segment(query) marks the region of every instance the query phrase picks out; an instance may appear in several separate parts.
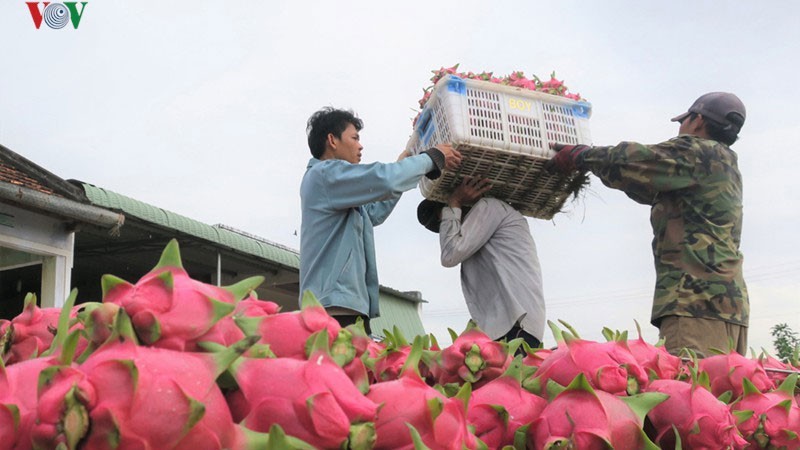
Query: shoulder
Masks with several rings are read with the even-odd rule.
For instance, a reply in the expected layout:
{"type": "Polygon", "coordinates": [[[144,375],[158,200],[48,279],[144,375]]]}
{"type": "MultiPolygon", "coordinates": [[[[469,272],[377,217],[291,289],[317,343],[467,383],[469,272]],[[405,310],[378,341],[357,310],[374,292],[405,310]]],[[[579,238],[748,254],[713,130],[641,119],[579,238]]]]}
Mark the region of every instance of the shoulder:
{"type": "Polygon", "coordinates": [[[506,203],[496,198],[490,197],[481,197],[475,204],[475,206],[482,205],[486,207],[503,207],[506,203]]]}
{"type": "Polygon", "coordinates": [[[482,197],[472,206],[472,210],[483,210],[492,214],[503,215],[509,215],[520,214],[513,207],[503,200],[491,197],[482,197]]]}
{"type": "Polygon", "coordinates": [[[673,147],[683,151],[691,152],[697,155],[702,159],[709,158],[735,159],[735,152],[727,145],[712,139],[708,139],[696,136],[688,135],[682,135],[668,141],[673,147]]]}
{"type": "Polygon", "coordinates": [[[704,138],[692,135],[679,135],[660,144],[660,146],[685,150],[705,151],[712,150],[729,149],[726,145],[714,140],[704,138]]]}
{"type": "Polygon", "coordinates": [[[322,171],[326,170],[344,168],[353,165],[348,162],[343,160],[335,159],[318,160],[312,158],[308,165],[308,170],[322,171]]]}

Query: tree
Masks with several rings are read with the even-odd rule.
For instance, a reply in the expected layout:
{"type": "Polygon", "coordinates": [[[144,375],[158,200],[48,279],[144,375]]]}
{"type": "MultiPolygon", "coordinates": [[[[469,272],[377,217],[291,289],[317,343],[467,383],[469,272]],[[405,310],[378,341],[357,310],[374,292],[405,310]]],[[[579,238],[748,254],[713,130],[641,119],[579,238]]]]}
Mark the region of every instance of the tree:
{"type": "Polygon", "coordinates": [[[800,339],[795,331],[794,331],[785,323],[781,323],[771,327],[771,333],[774,339],[773,343],[776,350],[778,358],[787,363],[792,357],[797,347],[800,346],[800,339]]]}

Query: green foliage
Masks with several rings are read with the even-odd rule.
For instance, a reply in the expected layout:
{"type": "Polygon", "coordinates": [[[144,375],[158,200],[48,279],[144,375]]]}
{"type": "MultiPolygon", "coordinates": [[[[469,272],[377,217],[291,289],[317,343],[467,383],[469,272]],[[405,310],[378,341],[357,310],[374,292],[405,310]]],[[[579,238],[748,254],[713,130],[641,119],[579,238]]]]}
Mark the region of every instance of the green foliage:
{"type": "Polygon", "coordinates": [[[792,357],[797,347],[800,346],[800,339],[795,331],[790,328],[787,323],[781,323],[771,327],[771,333],[774,339],[773,343],[777,353],[777,357],[784,362],[788,362],[792,357]]]}

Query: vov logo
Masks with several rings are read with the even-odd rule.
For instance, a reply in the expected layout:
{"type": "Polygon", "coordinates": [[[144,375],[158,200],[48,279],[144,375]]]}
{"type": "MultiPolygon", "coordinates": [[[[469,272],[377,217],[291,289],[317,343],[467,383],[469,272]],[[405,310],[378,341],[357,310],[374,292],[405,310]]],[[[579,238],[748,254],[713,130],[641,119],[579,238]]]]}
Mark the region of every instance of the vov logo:
{"type": "Polygon", "coordinates": [[[28,7],[36,29],[39,29],[43,21],[50,29],[61,29],[71,22],[74,28],[78,29],[83,13],[88,2],[66,2],[61,3],[41,2],[25,2],[28,7]],[[78,5],[80,3],[80,12],[78,5]]]}

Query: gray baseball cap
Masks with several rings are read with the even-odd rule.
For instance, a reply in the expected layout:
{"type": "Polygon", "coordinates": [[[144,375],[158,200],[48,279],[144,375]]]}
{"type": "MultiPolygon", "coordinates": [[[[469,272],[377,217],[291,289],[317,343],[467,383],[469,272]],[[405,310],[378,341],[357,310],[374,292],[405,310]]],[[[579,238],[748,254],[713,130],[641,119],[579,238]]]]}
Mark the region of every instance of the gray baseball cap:
{"type": "Polygon", "coordinates": [[[680,122],[684,120],[690,113],[696,113],[722,125],[725,129],[729,129],[733,128],[738,133],[744,123],[746,115],[745,106],[737,96],[731,93],[721,92],[712,92],[700,96],[690,107],[688,111],[671,119],[671,121],[680,122]]]}

